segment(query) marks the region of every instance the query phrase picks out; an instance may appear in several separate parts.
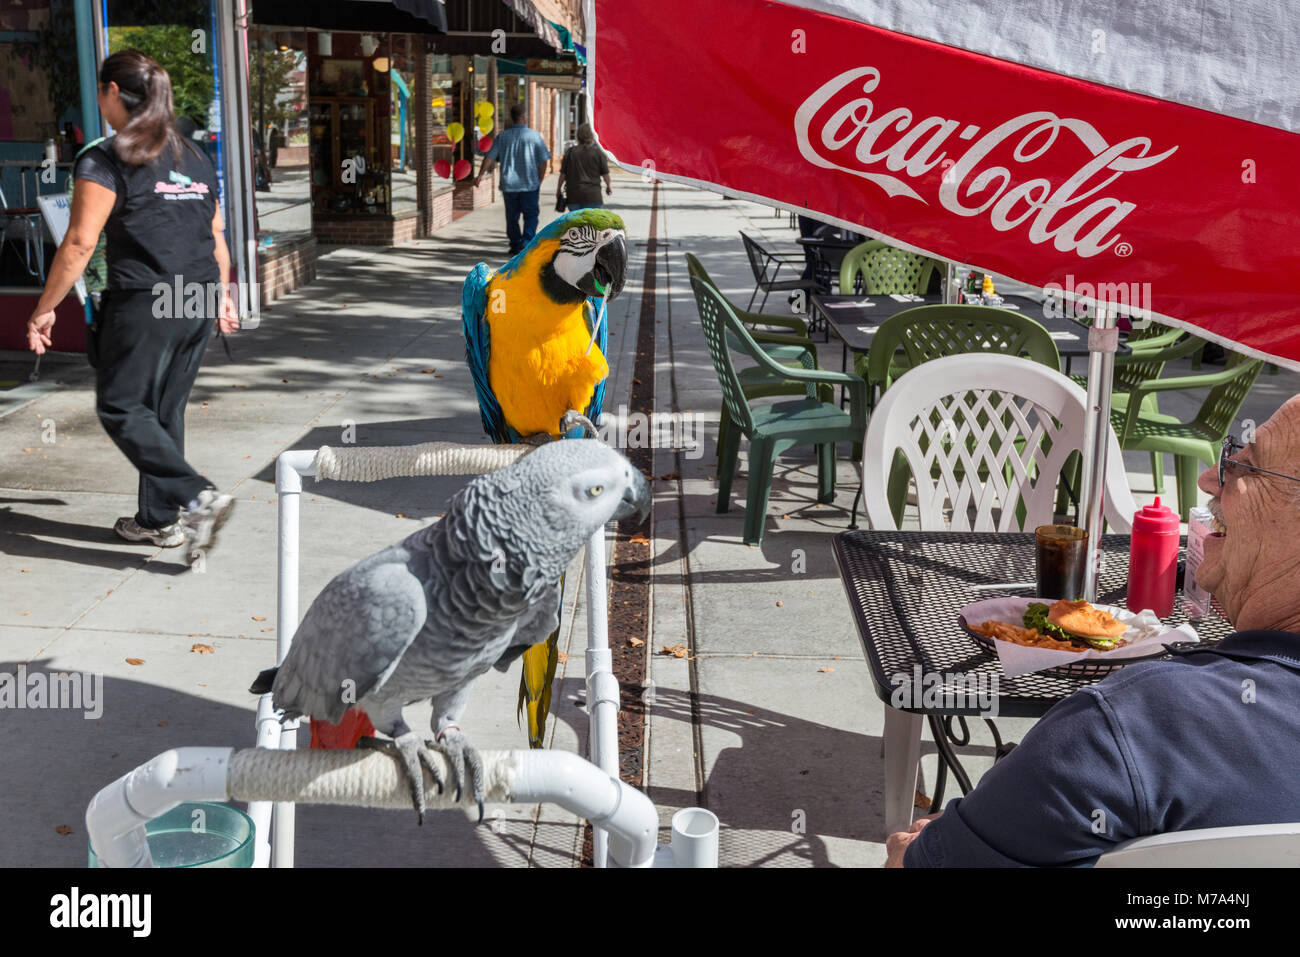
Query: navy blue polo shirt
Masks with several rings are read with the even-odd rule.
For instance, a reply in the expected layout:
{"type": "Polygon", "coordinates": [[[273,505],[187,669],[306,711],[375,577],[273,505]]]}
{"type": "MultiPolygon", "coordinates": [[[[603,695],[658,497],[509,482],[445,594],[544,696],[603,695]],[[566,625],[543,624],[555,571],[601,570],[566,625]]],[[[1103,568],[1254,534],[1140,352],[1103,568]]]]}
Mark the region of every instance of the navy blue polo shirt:
{"type": "Polygon", "coordinates": [[[1091,866],[1099,855],[1120,842],[1141,836],[1193,829],[1300,821],[1300,634],[1270,631],[1239,632],[1214,647],[1176,652],[1174,659],[1134,664],[1057,702],[1009,755],[985,773],[970,795],[949,801],[942,816],[928,824],[905,851],[906,867],[1047,866],[1091,866]]]}

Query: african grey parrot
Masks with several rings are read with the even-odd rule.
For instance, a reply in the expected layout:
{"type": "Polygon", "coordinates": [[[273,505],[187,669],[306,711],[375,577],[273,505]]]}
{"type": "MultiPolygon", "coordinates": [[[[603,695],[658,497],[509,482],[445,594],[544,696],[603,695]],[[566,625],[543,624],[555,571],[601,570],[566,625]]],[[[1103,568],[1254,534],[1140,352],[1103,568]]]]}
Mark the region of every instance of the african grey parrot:
{"type": "Polygon", "coordinates": [[[459,800],[467,769],[482,820],[484,786],[479,758],[458,725],[472,681],[495,665],[502,671],[529,647],[545,639],[558,625],[561,574],[594,532],[609,521],[637,514],[642,521],[649,513],[650,491],[645,477],[620,454],[599,441],[584,439],[545,444],[504,469],[476,478],[454,496],[443,518],[343,571],[328,584],[308,609],[282,666],[262,672],[250,690],[258,695],[272,690],[274,706],[288,719],[304,715],[337,723],[352,704],[365,711],[377,729],[390,736],[407,775],[421,823],[425,804],[421,762],[430,769],[441,791],[442,783],[429,747],[437,748],[451,760],[459,800]],[[402,720],[402,707],[431,698],[435,741],[425,741],[402,720]]]}

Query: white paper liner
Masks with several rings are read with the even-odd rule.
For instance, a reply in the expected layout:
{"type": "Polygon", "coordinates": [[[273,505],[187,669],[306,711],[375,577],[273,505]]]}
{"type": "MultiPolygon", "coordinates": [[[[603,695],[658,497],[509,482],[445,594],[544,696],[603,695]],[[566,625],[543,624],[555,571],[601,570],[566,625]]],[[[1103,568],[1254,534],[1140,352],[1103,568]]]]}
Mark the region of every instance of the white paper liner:
{"type": "MultiPolygon", "coordinates": [[[[1176,642],[1198,642],[1200,637],[1188,623],[1171,629],[1149,610],[1136,614],[1123,607],[1108,605],[1094,605],[1099,609],[1110,613],[1130,627],[1123,637],[1129,642],[1121,648],[1104,652],[1093,649],[1077,652],[1070,652],[1029,646],[991,638],[1006,678],[1053,668],[1079,661],[1091,660],[1114,662],[1130,658],[1142,658],[1156,653],[1161,645],[1176,642]]],[[[964,606],[958,611],[972,629],[987,621],[993,620],[1023,626],[1023,616],[1029,605],[1037,602],[1051,606],[1056,599],[1047,599],[1003,596],[984,600],[964,606]]]]}

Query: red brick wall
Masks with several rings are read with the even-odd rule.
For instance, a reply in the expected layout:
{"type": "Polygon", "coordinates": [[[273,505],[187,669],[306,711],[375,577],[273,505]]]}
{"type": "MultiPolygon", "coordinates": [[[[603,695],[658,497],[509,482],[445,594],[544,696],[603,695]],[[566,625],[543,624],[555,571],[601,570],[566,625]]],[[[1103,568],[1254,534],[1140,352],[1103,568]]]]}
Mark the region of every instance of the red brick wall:
{"type": "Polygon", "coordinates": [[[494,200],[496,172],[484,178],[478,187],[473,187],[473,180],[469,178],[455,182],[453,206],[458,210],[471,210],[491,205],[494,200]]]}
{"type": "Polygon", "coordinates": [[[257,259],[257,272],[262,307],[266,306],[297,288],[312,282],[316,278],[317,246],[314,237],[275,246],[268,250],[259,249],[257,259]]]}
{"type": "Polygon", "coordinates": [[[419,224],[417,212],[399,218],[387,217],[361,217],[328,219],[317,216],[313,223],[313,234],[320,243],[351,245],[391,245],[416,238],[419,224]]]}
{"type": "Polygon", "coordinates": [[[429,201],[429,211],[428,221],[425,225],[424,236],[448,225],[453,221],[454,199],[452,189],[444,189],[441,191],[433,194],[429,201]]]}

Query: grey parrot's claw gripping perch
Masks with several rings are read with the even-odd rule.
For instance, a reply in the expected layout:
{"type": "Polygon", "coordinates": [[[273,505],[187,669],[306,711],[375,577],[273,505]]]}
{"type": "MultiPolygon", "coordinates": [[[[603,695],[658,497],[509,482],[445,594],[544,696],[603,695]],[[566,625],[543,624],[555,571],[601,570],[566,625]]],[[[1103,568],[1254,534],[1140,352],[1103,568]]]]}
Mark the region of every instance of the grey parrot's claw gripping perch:
{"type": "Polygon", "coordinates": [[[380,751],[393,756],[400,762],[411,786],[413,804],[417,811],[418,824],[422,826],[425,806],[422,765],[428,768],[440,794],[445,791],[441,773],[429,749],[429,742],[423,742],[412,732],[391,741],[367,736],[357,740],[357,749],[380,751]]]}
{"type": "Polygon", "coordinates": [[[456,789],[455,799],[459,802],[462,796],[467,772],[470,779],[470,785],[478,810],[478,825],[484,820],[484,776],[482,762],[478,752],[467,743],[467,739],[459,729],[452,727],[443,730],[439,740],[427,744],[443,753],[451,763],[456,789]]]}

